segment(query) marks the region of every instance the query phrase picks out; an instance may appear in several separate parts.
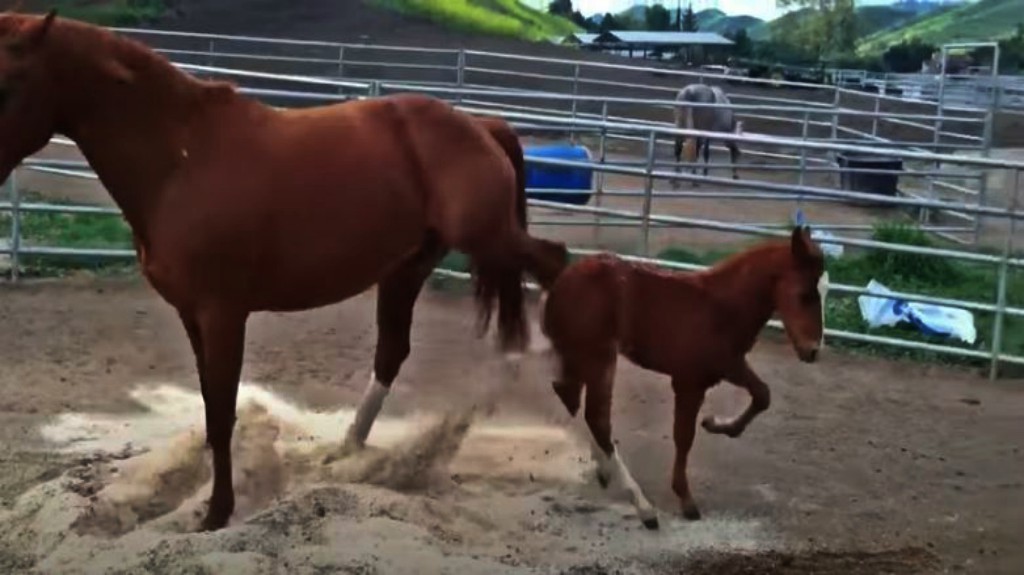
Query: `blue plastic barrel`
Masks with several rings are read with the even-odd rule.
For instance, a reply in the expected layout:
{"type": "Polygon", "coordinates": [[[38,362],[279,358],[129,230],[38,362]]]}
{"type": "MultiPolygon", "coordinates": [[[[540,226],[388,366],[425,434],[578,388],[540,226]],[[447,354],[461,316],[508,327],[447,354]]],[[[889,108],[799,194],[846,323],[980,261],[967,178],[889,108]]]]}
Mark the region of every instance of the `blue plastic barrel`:
{"type": "MultiPolygon", "coordinates": [[[[576,205],[587,205],[593,192],[593,170],[588,168],[569,167],[546,165],[531,162],[527,158],[526,169],[527,198],[576,205]],[[529,192],[534,189],[559,190],[580,190],[580,193],[529,192]]],[[[557,144],[553,145],[524,145],[525,156],[529,156],[580,162],[588,162],[592,159],[589,151],[585,146],[557,144]]]]}

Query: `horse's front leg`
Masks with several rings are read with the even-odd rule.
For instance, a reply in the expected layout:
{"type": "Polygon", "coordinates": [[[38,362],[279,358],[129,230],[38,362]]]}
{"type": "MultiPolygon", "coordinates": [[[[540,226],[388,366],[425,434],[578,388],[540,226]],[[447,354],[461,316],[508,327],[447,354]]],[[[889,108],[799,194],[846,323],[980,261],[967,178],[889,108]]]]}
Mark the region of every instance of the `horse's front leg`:
{"type": "MultiPolygon", "coordinates": [[[[681,172],[680,162],[681,163],[683,147],[683,140],[681,137],[677,136],[674,141],[674,156],[675,160],[674,169],[675,173],[678,174],[681,172]]],[[[674,190],[679,188],[679,180],[673,178],[671,181],[671,186],[674,190]]]]}
{"type": "Polygon", "coordinates": [[[236,400],[243,359],[247,313],[212,306],[197,313],[191,310],[179,312],[185,327],[196,358],[205,410],[207,442],[213,453],[213,486],[208,512],[201,525],[201,530],[216,530],[225,526],[234,510],[234,492],[232,482],[232,465],[230,447],[235,420],[236,400]]]}
{"type": "Polygon", "coordinates": [[[769,408],[771,396],[768,386],[753,371],[745,359],[736,371],[727,375],[727,381],[747,390],[751,397],[751,401],[747,408],[739,416],[729,419],[707,416],[701,422],[703,428],[710,433],[727,435],[734,438],[739,437],[755,417],[769,408]]]}
{"type": "Polygon", "coordinates": [[[674,391],[675,410],[674,411],[673,432],[676,451],[672,479],[672,489],[679,498],[683,516],[689,520],[699,520],[701,515],[690,490],[687,473],[688,456],[694,441],[696,429],[696,419],[703,403],[707,386],[698,380],[675,377],[672,383],[674,391]]]}

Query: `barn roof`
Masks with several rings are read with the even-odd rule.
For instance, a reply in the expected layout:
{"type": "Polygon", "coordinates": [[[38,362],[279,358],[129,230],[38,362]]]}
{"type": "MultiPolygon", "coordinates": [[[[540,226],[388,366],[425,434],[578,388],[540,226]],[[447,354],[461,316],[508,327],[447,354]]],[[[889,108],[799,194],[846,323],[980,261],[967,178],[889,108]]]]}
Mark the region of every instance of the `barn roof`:
{"type": "Polygon", "coordinates": [[[617,31],[609,31],[599,34],[593,42],[598,43],[612,44],[616,43],[625,44],[654,45],[674,45],[678,46],[687,45],[734,45],[732,41],[717,33],[705,32],[664,32],[616,30],[617,31]]]}
{"type": "Polygon", "coordinates": [[[598,38],[599,34],[587,33],[574,33],[564,36],[561,40],[562,43],[577,43],[586,45],[591,44],[598,38]]]}

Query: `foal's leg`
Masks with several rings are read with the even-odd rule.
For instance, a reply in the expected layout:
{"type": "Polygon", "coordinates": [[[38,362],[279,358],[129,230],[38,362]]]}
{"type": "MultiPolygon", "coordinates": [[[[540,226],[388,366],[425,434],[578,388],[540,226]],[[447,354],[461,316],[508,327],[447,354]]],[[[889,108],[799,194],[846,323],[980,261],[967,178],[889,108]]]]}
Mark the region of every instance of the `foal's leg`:
{"type": "Polygon", "coordinates": [[[246,313],[217,309],[208,309],[195,313],[179,312],[195,354],[204,402],[208,443],[213,453],[214,481],[208,512],[201,526],[202,530],[216,530],[225,526],[234,510],[234,498],[230,446],[234,423],[238,385],[243,361],[246,313]]]}
{"type": "Polygon", "coordinates": [[[687,460],[694,440],[696,428],[696,417],[703,403],[706,387],[695,381],[677,378],[672,381],[675,395],[674,436],[676,451],[673,473],[672,486],[673,490],[680,499],[683,516],[690,520],[698,520],[702,516],[692,496],[687,477],[687,460]]]}
{"type": "Polygon", "coordinates": [[[705,430],[711,433],[722,434],[735,438],[740,436],[748,425],[756,416],[769,408],[771,397],[770,391],[766,384],[753,372],[748,363],[744,360],[741,366],[733,373],[728,374],[726,378],[730,383],[746,389],[751,394],[751,402],[748,406],[739,416],[729,419],[725,419],[712,416],[705,417],[701,423],[705,430]]]}
{"type": "Polygon", "coordinates": [[[592,435],[592,454],[598,465],[597,473],[599,481],[605,488],[610,480],[616,480],[628,493],[644,526],[649,529],[655,529],[659,527],[656,510],[643,494],[640,488],[626,467],[613,443],[611,433],[611,408],[616,356],[614,352],[609,355],[592,357],[590,364],[583,370],[586,378],[586,394],[585,419],[592,435]]]}
{"type": "Polygon", "coordinates": [[[436,265],[444,256],[447,250],[439,241],[430,238],[419,251],[380,282],[378,287],[377,314],[378,339],[375,354],[374,367],[367,387],[358,406],[355,418],[347,432],[342,452],[362,448],[394,380],[397,376],[401,366],[411,352],[410,337],[414,304],[426,280],[436,265]]]}

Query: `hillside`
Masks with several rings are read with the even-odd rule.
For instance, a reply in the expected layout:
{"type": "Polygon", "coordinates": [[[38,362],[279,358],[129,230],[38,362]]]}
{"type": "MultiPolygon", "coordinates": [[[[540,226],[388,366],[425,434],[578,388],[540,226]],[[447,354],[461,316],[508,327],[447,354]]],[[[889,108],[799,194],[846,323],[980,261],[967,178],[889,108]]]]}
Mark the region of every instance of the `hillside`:
{"type": "MultiPolygon", "coordinates": [[[[855,11],[858,37],[864,38],[887,31],[896,30],[927,15],[931,15],[950,8],[929,4],[909,6],[905,4],[898,5],[876,5],[858,6],[855,11]]],[[[755,40],[769,40],[777,30],[787,30],[800,26],[805,18],[812,12],[809,8],[792,11],[774,20],[761,23],[748,30],[748,34],[755,40]]]]}
{"type": "Polygon", "coordinates": [[[699,10],[696,14],[699,29],[702,31],[713,32],[721,34],[732,34],[742,29],[747,29],[749,34],[750,29],[763,24],[765,22],[757,17],[746,15],[729,16],[720,10],[714,9],[699,10]]]}
{"type": "Polygon", "coordinates": [[[455,29],[481,33],[535,40],[539,40],[580,31],[579,27],[566,19],[537,10],[517,0],[489,0],[482,2],[471,0],[367,0],[372,4],[408,15],[415,16],[455,29]]]}
{"type": "Polygon", "coordinates": [[[920,17],[897,29],[881,31],[864,38],[858,48],[858,52],[865,54],[881,52],[891,45],[913,37],[937,44],[958,41],[988,41],[1010,36],[1019,22],[1024,21],[1024,2],[1020,0],[979,0],[978,2],[934,11],[920,17]]]}
{"type": "MultiPolygon", "coordinates": [[[[21,9],[28,11],[41,11],[56,6],[62,15],[106,25],[129,26],[185,18],[206,21],[222,17],[233,21],[257,18],[261,20],[269,14],[289,15],[287,19],[277,20],[277,26],[287,27],[296,20],[304,26],[309,19],[343,20],[344,24],[335,23],[342,35],[346,29],[359,28],[361,23],[394,25],[394,31],[407,30],[415,33],[424,23],[436,24],[446,29],[465,33],[531,40],[541,40],[578,31],[578,27],[566,19],[533,9],[517,0],[336,0],[305,0],[301,2],[283,0],[25,0],[21,9]]],[[[381,27],[372,24],[371,30],[381,27]]]]}
{"type": "MultiPolygon", "coordinates": [[[[713,32],[721,34],[734,33],[741,29],[750,29],[756,26],[762,26],[765,22],[759,18],[747,15],[739,15],[731,16],[717,9],[712,8],[695,12],[699,31],[713,32]]],[[[628,9],[616,14],[616,18],[628,24],[631,28],[642,29],[645,25],[645,12],[646,6],[642,4],[636,4],[628,9]]],[[[673,8],[669,10],[673,23],[677,18],[677,10],[673,8]]]]}

